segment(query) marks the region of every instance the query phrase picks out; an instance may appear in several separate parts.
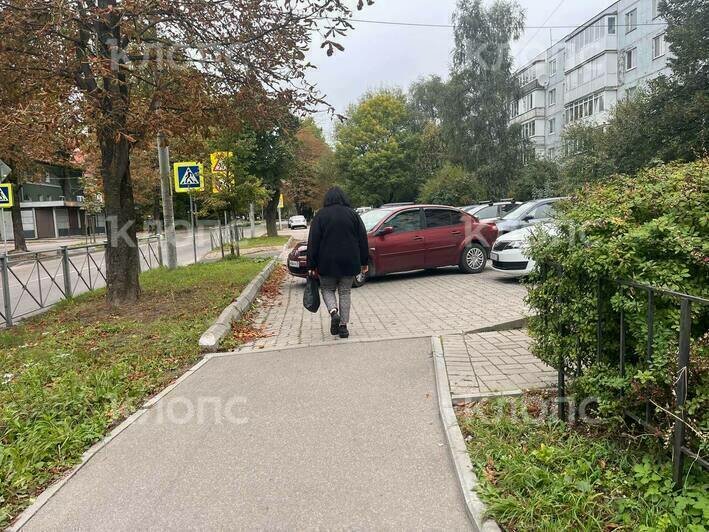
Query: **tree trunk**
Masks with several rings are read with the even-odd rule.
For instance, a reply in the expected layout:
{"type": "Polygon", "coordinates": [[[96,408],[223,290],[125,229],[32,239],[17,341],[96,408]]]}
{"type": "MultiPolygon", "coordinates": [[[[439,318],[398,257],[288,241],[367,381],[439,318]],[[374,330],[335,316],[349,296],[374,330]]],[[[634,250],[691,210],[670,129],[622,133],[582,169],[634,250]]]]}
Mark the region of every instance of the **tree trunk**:
{"type": "Polygon", "coordinates": [[[11,174],[8,177],[7,182],[13,184],[13,205],[11,208],[11,215],[14,240],[14,250],[18,252],[26,252],[27,250],[26,240],[24,234],[21,213],[21,208],[20,204],[22,196],[21,186],[19,183],[19,176],[11,174]]]}
{"type": "Polygon", "coordinates": [[[280,199],[280,190],[276,189],[273,193],[266,206],[265,211],[265,215],[267,230],[267,236],[272,237],[278,236],[278,229],[277,225],[278,217],[278,206],[280,199]]]}
{"type": "Polygon", "coordinates": [[[108,244],[106,252],[107,292],[107,300],[113,307],[136,303],[140,295],[139,275],[140,271],[139,251],[137,245],[134,203],[130,170],[130,146],[126,138],[122,136],[116,139],[115,131],[109,127],[100,129],[98,134],[101,147],[101,170],[104,192],[106,215],[106,233],[108,244]]]}

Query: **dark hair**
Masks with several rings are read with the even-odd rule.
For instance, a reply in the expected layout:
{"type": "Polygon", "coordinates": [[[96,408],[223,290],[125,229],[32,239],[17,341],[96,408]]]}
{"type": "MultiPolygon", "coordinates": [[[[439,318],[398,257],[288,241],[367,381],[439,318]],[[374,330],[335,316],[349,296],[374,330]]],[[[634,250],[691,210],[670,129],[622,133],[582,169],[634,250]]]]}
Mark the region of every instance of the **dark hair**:
{"type": "Polygon", "coordinates": [[[350,202],[345,193],[340,187],[334,186],[329,189],[325,195],[324,202],[324,207],[335,205],[343,205],[341,206],[351,207],[350,202]]]}

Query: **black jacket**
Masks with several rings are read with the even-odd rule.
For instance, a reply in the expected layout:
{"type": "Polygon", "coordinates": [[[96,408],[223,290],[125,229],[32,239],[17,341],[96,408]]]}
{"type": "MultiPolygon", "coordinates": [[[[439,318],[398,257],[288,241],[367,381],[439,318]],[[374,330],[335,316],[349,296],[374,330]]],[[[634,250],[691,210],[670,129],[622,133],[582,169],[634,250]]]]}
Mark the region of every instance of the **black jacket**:
{"type": "Polygon", "coordinates": [[[319,210],[312,222],[309,236],[307,252],[309,269],[317,269],[320,275],[327,277],[346,277],[358,275],[361,271],[361,267],[368,264],[369,248],[366,230],[360,217],[353,209],[340,205],[332,205],[319,210]]]}

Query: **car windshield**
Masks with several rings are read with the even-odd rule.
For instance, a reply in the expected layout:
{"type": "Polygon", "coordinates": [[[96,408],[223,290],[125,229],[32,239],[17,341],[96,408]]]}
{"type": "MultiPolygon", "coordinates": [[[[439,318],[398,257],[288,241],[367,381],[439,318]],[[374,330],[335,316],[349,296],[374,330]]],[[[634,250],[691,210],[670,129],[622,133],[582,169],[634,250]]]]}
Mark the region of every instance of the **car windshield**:
{"type": "Polygon", "coordinates": [[[529,203],[524,203],[501,218],[503,220],[516,220],[522,218],[525,213],[529,210],[529,203]]]}
{"type": "Polygon", "coordinates": [[[360,215],[367,231],[368,232],[372,230],[375,227],[385,218],[393,212],[393,209],[374,209],[360,215]]]}

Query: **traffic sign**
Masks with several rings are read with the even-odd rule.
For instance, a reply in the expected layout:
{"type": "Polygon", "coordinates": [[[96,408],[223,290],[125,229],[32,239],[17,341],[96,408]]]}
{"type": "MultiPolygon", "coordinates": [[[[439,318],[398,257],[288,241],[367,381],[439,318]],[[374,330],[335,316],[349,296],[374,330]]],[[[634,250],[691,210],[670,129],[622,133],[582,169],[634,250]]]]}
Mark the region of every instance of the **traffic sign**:
{"type": "Polygon", "coordinates": [[[214,194],[221,192],[225,187],[224,179],[228,173],[228,160],[233,156],[233,152],[215,152],[210,154],[212,178],[212,190],[214,194]]]}
{"type": "Polygon", "coordinates": [[[210,154],[211,164],[211,170],[213,174],[226,174],[228,171],[228,160],[233,157],[233,152],[215,152],[210,154]]]}
{"type": "Polygon", "coordinates": [[[8,183],[0,184],[0,208],[11,208],[13,205],[13,193],[12,184],[8,183]]]}
{"type": "Polygon", "coordinates": [[[284,208],[284,199],[283,194],[280,194],[278,208],[280,209],[284,208]]]}
{"type": "Polygon", "coordinates": [[[1,182],[8,176],[9,176],[12,171],[12,170],[5,162],[0,159],[0,182],[1,182]]]}
{"type": "Polygon", "coordinates": [[[204,181],[203,168],[202,164],[195,162],[182,162],[174,164],[175,192],[195,192],[204,190],[204,181]]]}

